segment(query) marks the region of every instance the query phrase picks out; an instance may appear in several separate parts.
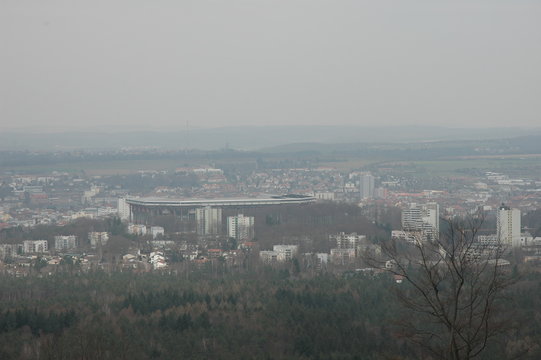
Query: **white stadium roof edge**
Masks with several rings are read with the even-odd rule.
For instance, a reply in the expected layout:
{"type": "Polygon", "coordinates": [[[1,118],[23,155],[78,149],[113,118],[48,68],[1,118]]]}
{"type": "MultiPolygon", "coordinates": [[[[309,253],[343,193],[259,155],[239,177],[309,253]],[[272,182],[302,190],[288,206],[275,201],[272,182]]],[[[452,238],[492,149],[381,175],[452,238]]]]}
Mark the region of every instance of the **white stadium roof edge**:
{"type": "Polygon", "coordinates": [[[295,194],[272,196],[257,198],[232,198],[210,199],[190,199],[186,200],[178,199],[156,198],[127,198],[126,202],[130,205],[146,207],[193,207],[216,206],[253,206],[274,205],[297,204],[305,204],[315,202],[316,198],[312,196],[299,195],[295,194]]]}

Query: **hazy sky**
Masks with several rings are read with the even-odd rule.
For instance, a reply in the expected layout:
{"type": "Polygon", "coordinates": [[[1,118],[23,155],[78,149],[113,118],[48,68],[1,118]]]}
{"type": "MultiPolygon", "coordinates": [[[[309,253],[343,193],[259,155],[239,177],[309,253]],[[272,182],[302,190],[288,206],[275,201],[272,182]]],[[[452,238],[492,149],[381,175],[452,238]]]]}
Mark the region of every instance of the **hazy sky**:
{"type": "Polygon", "coordinates": [[[39,129],[113,128],[117,130],[123,127],[165,129],[169,126],[211,127],[235,125],[306,124],[348,124],[371,125],[418,124],[453,126],[541,126],[541,0],[373,0],[33,0],[0,0],[0,129],[35,127],[39,129]]]}

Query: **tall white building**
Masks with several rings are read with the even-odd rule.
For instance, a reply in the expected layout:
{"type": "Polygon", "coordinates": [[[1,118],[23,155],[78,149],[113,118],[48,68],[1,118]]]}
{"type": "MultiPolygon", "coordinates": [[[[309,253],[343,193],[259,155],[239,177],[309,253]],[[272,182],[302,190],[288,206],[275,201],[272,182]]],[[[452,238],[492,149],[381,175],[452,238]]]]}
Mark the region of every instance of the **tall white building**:
{"type": "Polygon", "coordinates": [[[197,235],[219,235],[221,231],[222,223],[222,208],[213,208],[208,206],[196,209],[196,213],[197,235]]]}
{"type": "Polygon", "coordinates": [[[433,202],[431,203],[421,204],[411,203],[407,208],[402,210],[401,220],[402,224],[403,231],[421,233],[424,240],[429,239],[436,239],[439,235],[439,204],[433,202]]]}
{"type": "Polygon", "coordinates": [[[519,209],[512,209],[502,204],[502,206],[498,209],[497,214],[497,237],[502,244],[508,245],[514,247],[520,247],[521,231],[521,213],[519,209]]]}
{"type": "Polygon", "coordinates": [[[421,208],[415,203],[411,203],[408,207],[402,210],[401,215],[401,219],[402,229],[409,232],[416,231],[420,231],[422,227],[422,223],[421,208]]]}
{"type": "Polygon", "coordinates": [[[363,174],[360,178],[360,196],[361,200],[368,199],[370,199],[374,197],[374,189],[375,177],[370,174],[363,174]]]}
{"type": "Polygon", "coordinates": [[[253,240],[254,236],[254,217],[248,216],[244,216],[243,214],[239,214],[236,216],[232,216],[227,218],[227,229],[229,237],[234,238],[238,241],[249,241],[253,240]]]}
{"type": "Polygon", "coordinates": [[[129,205],[127,203],[125,198],[119,198],[117,207],[118,209],[118,214],[121,219],[127,221],[129,221],[131,217],[131,209],[129,205]]]}
{"type": "Polygon", "coordinates": [[[402,210],[402,226],[404,230],[409,231],[421,231],[423,228],[423,224],[427,224],[431,226],[439,233],[439,205],[433,202],[431,203],[421,204],[411,203],[408,208],[402,210]]]}
{"type": "Polygon", "coordinates": [[[440,218],[439,205],[434,202],[430,202],[432,203],[423,204],[422,209],[422,219],[423,223],[430,225],[435,231],[438,235],[440,228],[439,222],[440,218]]]}

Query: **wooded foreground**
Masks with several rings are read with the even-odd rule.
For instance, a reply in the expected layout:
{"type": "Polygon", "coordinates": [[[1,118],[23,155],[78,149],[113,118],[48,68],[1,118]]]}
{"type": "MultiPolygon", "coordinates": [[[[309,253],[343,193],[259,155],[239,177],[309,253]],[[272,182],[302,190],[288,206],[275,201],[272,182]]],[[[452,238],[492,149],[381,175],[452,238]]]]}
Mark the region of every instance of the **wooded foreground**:
{"type": "MultiPolygon", "coordinates": [[[[60,274],[47,277],[0,278],[0,358],[5,359],[383,359],[418,359],[416,346],[401,338],[401,322],[414,315],[403,310],[393,293],[398,285],[387,275],[356,275],[346,276],[324,275],[309,279],[292,278],[287,271],[265,268],[255,273],[212,275],[201,271],[183,277],[154,273],[144,274],[116,273],[60,274]]],[[[512,358],[520,354],[525,359],[541,358],[541,275],[531,273],[520,278],[509,292],[505,307],[513,313],[513,328],[490,345],[480,358],[493,359],[512,358]]]]}

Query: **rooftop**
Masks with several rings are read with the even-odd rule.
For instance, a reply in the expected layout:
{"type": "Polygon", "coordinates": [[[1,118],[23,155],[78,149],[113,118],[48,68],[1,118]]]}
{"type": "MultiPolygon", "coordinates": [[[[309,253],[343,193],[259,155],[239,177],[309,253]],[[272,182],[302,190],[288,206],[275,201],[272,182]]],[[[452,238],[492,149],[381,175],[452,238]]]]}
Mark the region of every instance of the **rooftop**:
{"type": "Polygon", "coordinates": [[[269,205],[292,204],[302,204],[315,202],[315,197],[295,194],[290,194],[286,195],[268,195],[263,197],[249,198],[226,198],[204,199],[182,199],[160,198],[130,198],[126,199],[126,202],[131,205],[151,207],[191,207],[214,206],[246,206],[269,205]]]}

